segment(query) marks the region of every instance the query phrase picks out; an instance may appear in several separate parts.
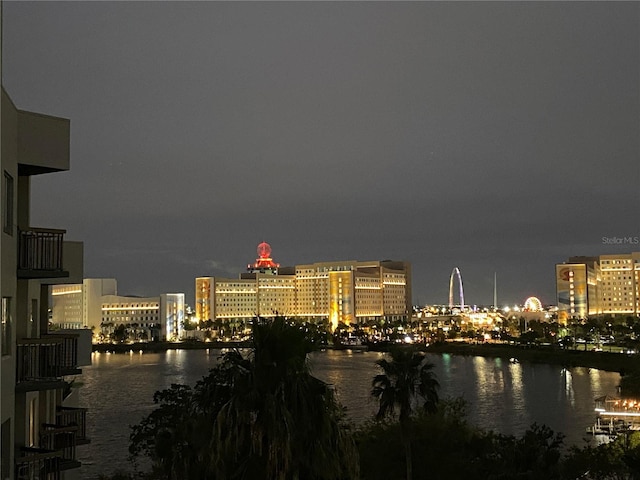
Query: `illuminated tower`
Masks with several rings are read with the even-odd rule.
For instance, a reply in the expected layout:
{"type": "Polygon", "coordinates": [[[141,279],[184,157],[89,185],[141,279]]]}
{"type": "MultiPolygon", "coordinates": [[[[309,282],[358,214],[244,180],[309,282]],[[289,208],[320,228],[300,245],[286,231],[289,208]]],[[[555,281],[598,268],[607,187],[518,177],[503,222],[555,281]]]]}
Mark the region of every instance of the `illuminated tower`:
{"type": "Polygon", "coordinates": [[[205,321],[215,319],[213,309],[215,303],[214,299],[215,285],[215,279],[212,277],[196,277],[195,294],[195,301],[196,317],[198,321],[205,321]]]}
{"type": "Polygon", "coordinates": [[[460,271],[456,266],[452,272],[450,277],[449,290],[449,308],[454,308],[454,289],[453,291],[454,283],[454,276],[457,276],[459,286],[460,308],[462,311],[465,307],[464,300],[464,296],[463,285],[461,277],[460,271]]]}
{"type": "Polygon", "coordinates": [[[264,273],[277,274],[280,266],[277,262],[276,264],[271,257],[271,248],[269,244],[265,242],[263,242],[258,245],[257,249],[258,257],[253,265],[249,264],[247,268],[248,272],[253,273],[264,273]]]}

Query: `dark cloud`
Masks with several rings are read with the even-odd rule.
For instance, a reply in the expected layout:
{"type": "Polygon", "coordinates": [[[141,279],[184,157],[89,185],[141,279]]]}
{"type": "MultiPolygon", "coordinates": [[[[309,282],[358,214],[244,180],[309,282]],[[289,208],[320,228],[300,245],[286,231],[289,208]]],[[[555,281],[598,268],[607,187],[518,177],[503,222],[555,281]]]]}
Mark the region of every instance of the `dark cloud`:
{"type": "Polygon", "coordinates": [[[33,225],[67,227],[69,238],[85,240],[86,276],[117,276],[121,292],[148,295],[183,290],[191,300],[195,275],[233,275],[253,259],[257,242],[270,241],[277,261],[287,264],[343,259],[406,259],[413,263],[415,301],[446,302],[449,274],[455,265],[461,269],[470,303],[491,303],[493,296],[493,273],[498,272],[499,298],[511,303],[537,293],[545,302],[554,303],[554,264],[571,256],[633,249],[602,245],[602,236],[639,236],[639,109],[640,6],[633,2],[58,2],[5,2],[3,14],[3,82],[18,107],[72,119],[72,171],[33,179],[33,225]]]}

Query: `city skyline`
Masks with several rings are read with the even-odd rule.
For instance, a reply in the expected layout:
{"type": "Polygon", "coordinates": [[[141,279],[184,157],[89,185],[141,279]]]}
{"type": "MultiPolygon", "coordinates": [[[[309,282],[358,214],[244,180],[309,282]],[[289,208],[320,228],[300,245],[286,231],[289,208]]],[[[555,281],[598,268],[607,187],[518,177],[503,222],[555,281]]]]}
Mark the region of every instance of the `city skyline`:
{"type": "Polygon", "coordinates": [[[493,274],[497,273],[498,305],[512,304],[534,295],[547,304],[555,303],[554,266],[571,256],[631,252],[638,244],[610,240],[640,238],[640,226],[634,213],[640,205],[639,179],[640,83],[640,7],[637,3],[403,2],[342,3],[118,2],[4,2],[3,7],[3,84],[19,108],[70,118],[72,171],[33,180],[33,224],[67,228],[67,239],[85,241],[85,277],[117,277],[123,294],[146,296],[159,292],[184,291],[190,304],[195,276],[236,276],[252,258],[256,245],[266,239],[274,248],[274,259],[284,266],[334,260],[393,259],[412,263],[414,304],[446,304],[451,270],[461,269],[467,304],[493,304],[493,274]]]}

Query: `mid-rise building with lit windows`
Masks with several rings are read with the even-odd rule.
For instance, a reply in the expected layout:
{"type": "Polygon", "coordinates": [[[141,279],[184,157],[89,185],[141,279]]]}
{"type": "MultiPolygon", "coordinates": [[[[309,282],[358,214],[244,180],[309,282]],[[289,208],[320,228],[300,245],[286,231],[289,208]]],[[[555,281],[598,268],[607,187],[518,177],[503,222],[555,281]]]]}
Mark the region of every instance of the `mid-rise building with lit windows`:
{"type": "Polygon", "coordinates": [[[58,328],[89,328],[96,336],[99,332],[102,319],[101,305],[103,296],[110,295],[117,295],[117,281],[113,278],[86,278],[79,284],[56,285],[52,286],[52,315],[51,320],[53,325],[58,328]]]}
{"type": "MultiPolygon", "coordinates": [[[[195,291],[196,319],[201,320],[230,319],[249,320],[257,316],[268,317],[278,315],[317,320],[328,319],[335,328],[340,322],[347,324],[359,323],[369,320],[399,320],[409,318],[412,310],[411,299],[411,271],[408,262],[384,261],[355,261],[321,262],[277,269],[273,268],[256,271],[255,265],[260,263],[260,259],[253,265],[249,265],[248,272],[235,279],[212,277],[196,277],[195,291]]],[[[272,252],[263,242],[258,249],[260,255],[272,252]]]]}
{"type": "Polygon", "coordinates": [[[594,257],[570,257],[566,263],[556,265],[556,285],[559,314],[561,318],[584,318],[589,315],[610,314],[640,315],[640,251],[626,254],[611,254],[594,257]]]}
{"type": "Polygon", "coordinates": [[[326,318],[335,326],[339,323],[361,323],[367,320],[399,320],[409,318],[412,310],[411,299],[411,276],[410,265],[406,262],[382,261],[344,261],[340,262],[323,262],[295,266],[295,317],[319,319],[326,318]]]}
{"type": "Polygon", "coordinates": [[[183,293],[167,293],[156,297],[144,298],[132,296],[118,296],[117,291],[117,280],[112,278],[89,278],[78,284],[52,285],[52,324],[57,328],[86,328],[92,330],[94,342],[104,340],[120,325],[127,329],[128,338],[140,340],[167,340],[181,337],[184,324],[185,302],[183,293]]]}
{"type": "Polygon", "coordinates": [[[213,320],[212,307],[214,305],[214,301],[212,285],[213,277],[197,277],[195,284],[195,319],[204,321],[209,320],[213,320]]]}
{"type": "Polygon", "coordinates": [[[200,277],[196,279],[196,320],[230,319],[243,320],[249,320],[257,316],[270,317],[277,315],[293,316],[295,312],[295,277],[291,275],[277,275],[256,273],[249,278],[245,275],[241,278],[234,279],[214,277],[200,277]]]}
{"type": "Polygon", "coordinates": [[[185,314],[185,293],[167,293],[160,295],[161,334],[161,337],[170,340],[182,338],[184,330],[185,314]]]}
{"type": "Polygon", "coordinates": [[[603,313],[640,315],[640,251],[624,255],[601,255],[599,262],[599,274],[598,279],[600,308],[603,313]]]}
{"type": "Polygon", "coordinates": [[[185,302],[183,293],[161,294],[157,297],[138,297],[111,295],[106,295],[101,298],[101,333],[107,337],[121,327],[130,340],[176,340],[181,338],[184,326],[184,316],[185,302]]]}

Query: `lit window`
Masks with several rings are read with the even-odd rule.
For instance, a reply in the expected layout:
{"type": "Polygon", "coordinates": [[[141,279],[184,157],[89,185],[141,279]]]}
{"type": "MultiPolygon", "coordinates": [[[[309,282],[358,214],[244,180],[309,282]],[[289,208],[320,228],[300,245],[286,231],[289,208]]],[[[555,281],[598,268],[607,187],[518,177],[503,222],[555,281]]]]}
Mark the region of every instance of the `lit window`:
{"type": "Polygon", "coordinates": [[[13,218],[14,204],[13,206],[14,190],[13,177],[5,171],[4,174],[4,181],[3,190],[4,194],[3,199],[4,206],[3,211],[3,231],[9,235],[13,235],[13,218]]]}
{"type": "Polygon", "coordinates": [[[2,304],[1,321],[0,332],[0,345],[1,355],[8,355],[11,353],[12,331],[11,306],[11,297],[2,297],[2,304]]]}

